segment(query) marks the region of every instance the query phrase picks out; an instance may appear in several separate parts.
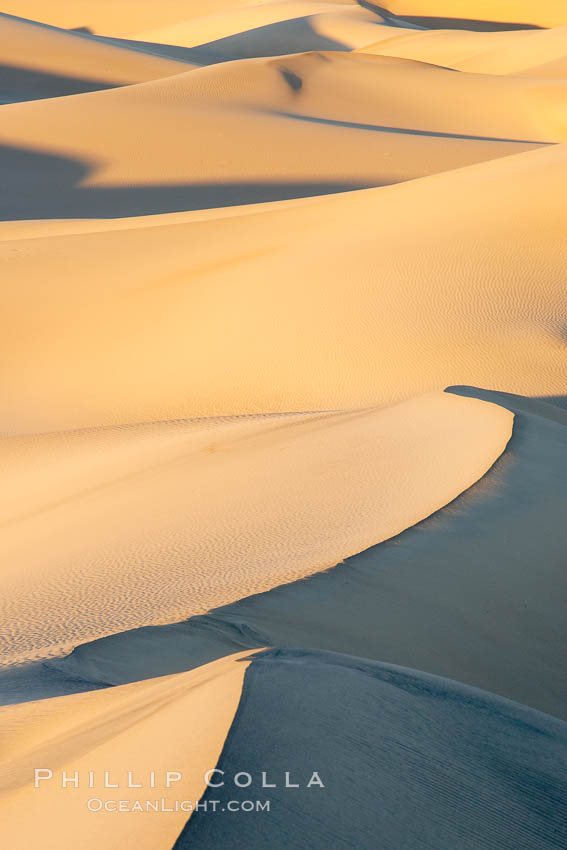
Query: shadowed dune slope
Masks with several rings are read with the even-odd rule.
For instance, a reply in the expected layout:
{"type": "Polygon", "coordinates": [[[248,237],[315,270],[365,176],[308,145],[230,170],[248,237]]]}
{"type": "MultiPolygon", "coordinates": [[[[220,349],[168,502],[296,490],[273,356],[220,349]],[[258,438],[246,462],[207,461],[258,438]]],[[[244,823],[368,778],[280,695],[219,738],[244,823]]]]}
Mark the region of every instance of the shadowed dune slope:
{"type": "Polygon", "coordinates": [[[82,34],[73,33],[0,13],[0,104],[14,101],[39,99],[103,89],[161,78],[189,70],[187,63],[178,62],[111,45],[82,34]]]}
{"type": "Polygon", "coordinates": [[[173,849],[227,847],[237,850],[271,850],[275,848],[400,848],[418,850],[497,848],[501,850],[561,850],[567,840],[567,798],[563,766],[567,753],[567,725],[548,716],[460,684],[402,668],[329,653],[290,650],[269,652],[254,659],[246,672],[242,700],[218,764],[215,780],[225,779],[225,786],[207,789],[204,800],[220,800],[218,814],[195,812],[173,849]],[[228,812],[227,801],[249,799],[270,800],[270,812],[228,812]],[[256,781],[248,788],[236,788],[232,778],[240,771],[247,771],[256,781]],[[278,788],[260,788],[262,770],[278,788]],[[283,788],[291,760],[294,766],[289,779],[301,787],[283,788]],[[324,786],[305,787],[316,770],[324,786]]]}
{"type": "Polygon", "coordinates": [[[166,813],[99,811],[88,810],[87,800],[125,800],[131,805],[138,799],[164,800],[179,799],[197,801],[205,789],[204,774],[216,765],[240,698],[242,681],[248,662],[241,653],[187,673],[121,687],[0,709],[0,738],[2,754],[0,769],[0,798],[2,806],[2,836],[10,850],[78,848],[82,850],[131,850],[169,850],[189,814],[181,810],[166,813]],[[53,776],[42,780],[34,787],[34,769],[49,767],[53,776]],[[70,783],[62,790],[62,774],[66,769],[68,777],[78,776],[78,788],[70,783]],[[166,771],[179,772],[182,778],[167,780],[166,771]],[[117,788],[104,786],[105,771],[117,788]],[[89,787],[89,770],[94,774],[94,787],[89,787]],[[151,788],[150,770],[154,770],[154,784],[151,788]]]}
{"type": "Polygon", "coordinates": [[[478,480],[502,453],[511,435],[513,416],[498,406],[436,393],[383,410],[168,423],[0,440],[6,495],[2,500],[1,587],[5,663],[69,651],[74,645],[119,630],[186,617],[321,570],[424,519],[478,480]]]}
{"type": "MultiPolygon", "coordinates": [[[[11,402],[0,425],[7,433],[239,413],[351,408],[385,404],[451,383],[464,382],[536,396],[565,394],[567,374],[565,272],[567,249],[564,197],[567,190],[567,146],[560,145],[393,186],[254,211],[166,224],[107,231],[0,242],[0,268],[4,283],[5,330],[1,340],[2,392],[11,402]],[[46,279],[50,279],[49,300],[43,297],[46,279]]],[[[19,105],[8,110],[59,104],[62,100],[19,105]]],[[[121,90],[77,97],[112,96],[121,90]]]]}
{"type": "MultiPolygon", "coordinates": [[[[567,412],[544,403],[471,388],[453,388],[457,392],[502,405],[515,413],[513,436],[504,455],[478,484],[426,521],[315,576],[245,599],[184,623],[120,634],[78,648],[69,656],[54,663],[59,676],[75,675],[93,682],[117,683],[185,669],[248,646],[309,646],[351,653],[411,666],[486,689],[567,719],[567,680],[564,667],[564,647],[567,631],[564,614],[567,597],[564,554],[567,543],[564,514],[567,467],[567,412]]],[[[14,681],[15,700],[23,685],[14,681]]],[[[36,670],[30,669],[30,681],[36,677],[36,670]]]]}

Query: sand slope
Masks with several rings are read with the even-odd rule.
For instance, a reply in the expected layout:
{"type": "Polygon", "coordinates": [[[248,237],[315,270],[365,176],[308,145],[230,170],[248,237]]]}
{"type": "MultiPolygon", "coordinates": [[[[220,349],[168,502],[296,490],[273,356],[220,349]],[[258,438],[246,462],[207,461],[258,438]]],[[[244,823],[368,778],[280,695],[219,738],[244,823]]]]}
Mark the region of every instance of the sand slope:
{"type": "Polygon", "coordinates": [[[567,468],[567,412],[543,402],[463,387],[453,390],[504,406],[515,413],[513,434],[504,454],[479,482],[438,513],[392,539],[360,553],[328,571],[222,607],[205,615],[172,625],[125,632],[79,647],[69,656],[49,664],[49,676],[39,675],[33,665],[1,680],[11,699],[19,699],[27,686],[34,693],[67,693],[71,684],[66,677],[76,675],[91,682],[120,683],[187,669],[246,647],[275,646],[309,646],[358,654],[414,667],[471,684],[567,719],[567,680],[564,669],[564,647],[567,635],[564,613],[567,591],[564,557],[567,535],[563,522],[567,468]]]}
{"type": "Polygon", "coordinates": [[[431,27],[452,27],[461,25],[466,27],[467,23],[482,22],[499,24],[506,28],[506,24],[513,25],[526,25],[534,27],[552,27],[567,23],[567,12],[562,0],[541,0],[537,4],[530,0],[457,0],[392,0],[381,0],[376,6],[395,15],[413,18],[414,22],[431,27]]]}
{"type": "Polygon", "coordinates": [[[401,57],[453,68],[457,70],[494,75],[515,74],[526,76],[566,78],[567,74],[567,26],[550,29],[478,33],[469,31],[441,30],[401,30],[382,25],[374,31],[380,36],[376,43],[359,48],[364,52],[401,57]]]}
{"type": "Polygon", "coordinates": [[[189,70],[187,64],[104,43],[82,34],[73,33],[0,13],[0,103],[73,94],[160,78],[189,70]]]}
{"type": "MultiPolygon", "coordinates": [[[[346,408],[383,404],[450,383],[467,383],[535,395],[564,394],[567,357],[563,336],[567,314],[564,280],[567,246],[563,198],[567,175],[567,147],[557,146],[394,186],[240,215],[101,232],[0,243],[6,329],[1,341],[3,391],[12,401],[3,414],[3,431],[14,432],[220,414],[346,408]],[[40,296],[49,279],[49,300],[40,296]]],[[[48,101],[5,109],[42,108],[48,101]]],[[[87,98],[120,94],[118,90],[81,96],[87,98]]]]}
{"type": "Polygon", "coordinates": [[[240,698],[241,686],[250,653],[241,653],[188,673],[117,688],[6,708],[0,710],[2,836],[12,850],[27,850],[39,841],[45,850],[73,847],[81,850],[143,848],[149,850],[169,850],[189,814],[185,812],[143,812],[89,811],[87,800],[129,801],[130,806],[137,799],[167,800],[170,808],[174,799],[197,801],[205,788],[204,774],[215,766],[240,698]],[[53,777],[34,787],[34,769],[49,767],[53,777]],[[61,787],[63,770],[70,778],[78,771],[79,786],[61,787]],[[165,771],[180,772],[182,779],[168,782],[165,771]],[[109,783],[117,783],[119,788],[104,787],[105,771],[109,771],[109,783]],[[155,772],[155,788],[150,788],[150,770],[155,772]],[[94,771],[94,787],[89,789],[89,771],[94,771]],[[142,784],[142,789],[128,787],[128,770],[131,784],[142,784]]]}
{"type": "MultiPolygon", "coordinates": [[[[128,35],[143,28],[156,27],[203,16],[203,0],[170,0],[166,3],[157,4],[152,0],[121,0],[120,4],[112,0],[50,0],[49,5],[42,0],[4,0],[3,9],[7,13],[20,15],[67,29],[86,28],[101,34],[119,36],[128,35]]],[[[248,5],[244,0],[207,0],[206,10],[205,14],[248,5]]]]}
{"type": "Polygon", "coordinates": [[[5,662],[56,654],[101,635],[150,623],[170,622],[313,573],[398,532],[436,511],[481,477],[503,451],[512,431],[512,415],[497,406],[437,393],[386,410],[332,414],[171,423],[7,439],[1,442],[7,496],[2,504],[2,610],[5,662]]]}
{"type": "Polygon", "coordinates": [[[406,60],[362,54],[325,53],[228,63],[199,69],[148,84],[5,107],[0,135],[2,175],[7,191],[0,206],[1,219],[118,217],[223,206],[330,192],[363,186],[380,186],[522,151],[567,138],[564,119],[558,105],[564,95],[562,86],[525,80],[463,75],[406,60]],[[434,110],[424,109],[424,97],[433,84],[441,94],[434,110]],[[50,125],[48,140],[38,144],[44,125],[50,125]]]}
{"type": "Polygon", "coordinates": [[[561,850],[567,840],[567,814],[563,765],[567,750],[567,724],[472,688],[417,672],[330,653],[282,650],[259,656],[247,669],[240,711],[235,719],[217,767],[225,771],[226,787],[208,789],[204,799],[219,799],[226,809],[215,816],[197,811],[175,845],[175,850],[230,847],[236,850],[285,848],[403,848],[419,850],[498,848],[502,850],[561,850]],[[229,780],[244,766],[256,778],[264,769],[272,779],[282,777],[278,788],[263,790],[254,784],[254,796],[271,801],[270,812],[227,812],[226,801],[250,799],[250,789],[237,789],[229,780]],[[281,786],[293,752],[294,769],[291,780],[301,787],[289,790],[281,786]],[[326,787],[304,787],[316,769],[326,787]]]}

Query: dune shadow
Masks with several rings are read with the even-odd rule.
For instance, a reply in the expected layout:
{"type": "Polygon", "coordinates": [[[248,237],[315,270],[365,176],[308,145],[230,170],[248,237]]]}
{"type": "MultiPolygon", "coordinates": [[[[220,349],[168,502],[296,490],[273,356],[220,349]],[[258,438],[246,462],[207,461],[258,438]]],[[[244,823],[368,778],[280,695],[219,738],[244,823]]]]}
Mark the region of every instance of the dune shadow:
{"type": "Polygon", "coordinates": [[[422,29],[453,29],[483,32],[493,32],[523,30],[536,30],[543,29],[541,26],[529,23],[490,21],[479,19],[474,19],[450,17],[395,15],[380,5],[369,0],[358,0],[359,5],[383,17],[387,24],[400,27],[408,25],[422,29]]]}
{"type": "Polygon", "coordinates": [[[312,25],[310,15],[290,20],[280,21],[232,35],[201,45],[199,49],[223,56],[229,59],[251,58],[265,56],[273,56],[314,51],[349,51],[348,45],[318,33],[312,25]]]}
{"type": "Polygon", "coordinates": [[[83,93],[114,88],[123,85],[119,80],[112,82],[93,79],[86,79],[16,66],[4,64],[0,64],[0,105],[83,93]]]}
{"type": "Polygon", "coordinates": [[[276,112],[277,115],[294,120],[352,129],[386,133],[437,138],[491,142],[539,145],[549,145],[555,143],[536,140],[514,139],[508,138],[456,133],[409,128],[396,127],[340,120],[288,112],[276,112]]]}
{"type": "Polygon", "coordinates": [[[546,402],[547,403],[567,410],[567,395],[553,395],[551,396],[542,396],[536,397],[538,401],[546,402]]]}
{"type": "Polygon", "coordinates": [[[375,186],[377,182],[315,181],[267,181],[194,183],[104,187],[79,185],[95,170],[93,165],[81,160],[40,151],[0,145],[0,181],[4,190],[0,198],[0,221],[19,220],[93,218],[116,218],[234,206],[330,194],[375,186]]]}
{"type": "Polygon", "coordinates": [[[92,36],[98,41],[158,56],[204,66],[246,58],[265,57],[314,51],[345,51],[349,49],[345,44],[317,33],[313,27],[309,15],[301,18],[276,22],[225,37],[193,47],[187,47],[102,36],[92,36]]]}
{"type": "Polygon", "coordinates": [[[102,43],[134,51],[193,65],[203,65],[216,64],[230,60],[234,57],[224,57],[202,47],[188,47],[127,39],[116,37],[93,35],[92,39],[102,43]]]}

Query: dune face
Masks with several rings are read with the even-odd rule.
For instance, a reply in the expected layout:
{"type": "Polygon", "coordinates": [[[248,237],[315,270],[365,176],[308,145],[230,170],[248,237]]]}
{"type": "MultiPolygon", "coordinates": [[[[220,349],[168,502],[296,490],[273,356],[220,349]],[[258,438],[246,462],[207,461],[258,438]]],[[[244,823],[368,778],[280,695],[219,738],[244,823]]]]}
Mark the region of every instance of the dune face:
{"type": "Polygon", "coordinates": [[[80,93],[161,78],[187,70],[188,64],[169,60],[93,40],[84,35],[66,31],[0,13],[0,66],[1,72],[0,103],[47,98],[80,93]],[[28,46],[22,54],[22,43],[28,46]]]}
{"type": "MultiPolygon", "coordinates": [[[[565,266],[567,262],[563,200],[567,182],[567,147],[559,145],[386,188],[350,193],[297,206],[287,204],[243,215],[147,225],[66,236],[1,242],[7,330],[2,339],[3,393],[12,400],[2,427],[6,433],[239,413],[367,407],[394,402],[448,383],[465,383],[533,395],[562,395],[565,389],[565,266]],[[39,297],[47,279],[51,280],[49,301],[39,297]]],[[[7,108],[42,107],[53,100],[7,108]]]]}
{"type": "Polygon", "coordinates": [[[5,502],[2,520],[2,615],[7,625],[4,663],[58,654],[86,641],[127,628],[176,620],[310,574],[398,533],[442,507],[480,478],[506,447],[512,428],[512,416],[500,407],[438,393],[380,411],[170,423],[6,439],[1,443],[10,498],[5,502]],[[53,611],[40,633],[34,629],[41,611],[53,611]],[[84,580],[89,584],[88,598],[84,598],[84,580]]]}
{"type": "MultiPolygon", "coordinates": [[[[514,414],[514,430],[505,452],[479,483],[425,521],[412,526],[397,537],[359,553],[329,570],[172,625],[128,631],[78,647],[69,656],[49,663],[49,676],[40,687],[66,693],[72,675],[89,682],[119,683],[184,670],[245,647],[278,646],[314,647],[355,654],[421,669],[487,690],[567,720],[567,686],[563,672],[566,633],[564,611],[566,588],[564,554],[567,538],[562,524],[564,479],[567,472],[567,413],[548,404],[461,387],[450,391],[500,405],[514,414]]],[[[22,683],[6,681],[5,687],[21,693],[22,683]]]]}
{"type": "Polygon", "coordinates": [[[0,779],[3,836],[9,847],[27,849],[37,841],[37,821],[42,823],[42,848],[76,847],[93,848],[104,846],[129,848],[170,849],[190,810],[168,812],[168,819],[150,811],[130,811],[131,818],[121,817],[119,812],[98,807],[118,796],[133,807],[142,787],[152,782],[146,767],[150,763],[154,776],[151,791],[153,799],[174,798],[182,788],[183,800],[197,802],[206,787],[205,773],[214,768],[238,704],[249,653],[242,653],[184,674],[118,688],[5,708],[0,711],[0,737],[2,741],[3,764],[0,779]]]}
{"type": "Polygon", "coordinates": [[[567,11],[563,0],[151,0],[6,0],[0,7],[0,396],[0,846],[18,850],[137,850],[327,848],[414,850],[558,850],[567,846],[564,763],[567,751],[565,515],[567,508],[567,11]]]}
{"type": "Polygon", "coordinates": [[[175,845],[175,850],[221,846],[270,848],[277,846],[296,848],[311,847],[381,847],[436,848],[441,847],[562,848],[567,837],[562,766],[567,744],[567,724],[455,683],[407,670],[330,653],[278,650],[259,657],[248,667],[244,689],[246,699],[227,739],[214,780],[226,780],[222,788],[208,789],[203,799],[244,799],[250,790],[234,788],[230,780],[243,765],[251,777],[268,764],[272,784],[288,767],[290,750],[300,754],[295,775],[293,827],[285,807],[290,792],[281,787],[258,793],[281,803],[270,820],[254,811],[234,829],[234,816],[224,809],[216,819],[198,811],[175,845]],[[313,809],[325,820],[313,828],[313,809]],[[312,782],[312,765],[318,765],[317,778],[312,782]],[[350,735],[342,734],[346,717],[350,735]],[[376,800],[380,800],[380,815],[375,814],[376,800]],[[324,704],[319,700],[322,691],[328,696],[324,704]],[[374,747],[366,743],[370,732],[374,747]],[[277,703],[277,721],[272,713],[277,703]]]}

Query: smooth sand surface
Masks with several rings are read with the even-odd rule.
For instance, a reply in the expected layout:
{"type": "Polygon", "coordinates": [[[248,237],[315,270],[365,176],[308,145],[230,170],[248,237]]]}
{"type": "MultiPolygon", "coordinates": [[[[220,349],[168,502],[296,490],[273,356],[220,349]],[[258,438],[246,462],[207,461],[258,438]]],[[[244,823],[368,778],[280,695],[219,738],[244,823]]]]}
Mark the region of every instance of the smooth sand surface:
{"type": "Polygon", "coordinates": [[[502,453],[511,435],[513,416],[506,410],[483,402],[436,393],[380,411],[228,419],[224,421],[179,422],[9,438],[1,442],[6,488],[2,506],[2,610],[5,663],[60,654],[78,643],[137,626],[177,620],[305,576],[398,533],[436,511],[478,480],[502,453]]]}
{"type": "Polygon", "coordinates": [[[15,850],[75,848],[79,850],[128,850],[169,850],[190,814],[182,810],[159,813],[148,811],[89,811],[88,800],[126,801],[130,807],[137,800],[165,800],[170,809],[174,800],[198,801],[206,787],[205,772],[215,767],[239,702],[249,652],[234,655],[187,673],[99,691],[0,709],[2,836],[6,846],[15,850]],[[52,770],[52,778],[42,780],[34,787],[35,768],[52,770]],[[71,781],[62,789],[63,771],[72,779],[77,774],[78,788],[71,781]],[[166,771],[181,773],[181,779],[171,776],[168,783],[166,771]],[[89,788],[89,771],[94,771],[94,788],[89,788]],[[104,788],[105,772],[109,774],[107,782],[120,786],[104,788]],[[150,770],[155,772],[155,787],[151,787],[150,770]]]}

